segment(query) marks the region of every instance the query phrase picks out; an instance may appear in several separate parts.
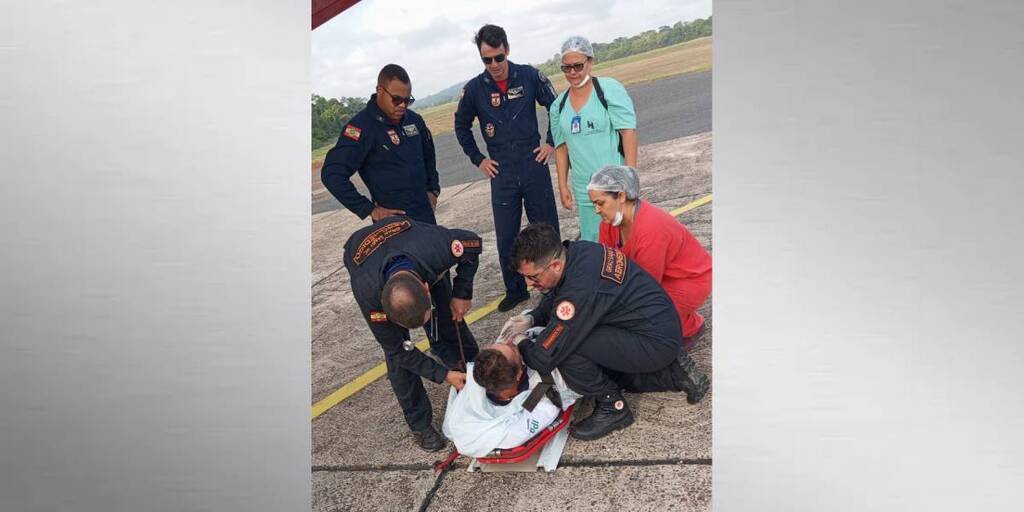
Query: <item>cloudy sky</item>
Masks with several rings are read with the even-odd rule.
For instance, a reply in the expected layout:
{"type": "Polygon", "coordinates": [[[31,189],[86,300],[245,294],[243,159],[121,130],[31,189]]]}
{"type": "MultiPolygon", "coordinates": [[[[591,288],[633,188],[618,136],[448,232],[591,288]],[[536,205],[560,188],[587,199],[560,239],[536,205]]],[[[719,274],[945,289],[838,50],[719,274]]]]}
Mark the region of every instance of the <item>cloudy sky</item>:
{"type": "Polygon", "coordinates": [[[595,42],[608,42],[617,37],[634,35],[645,30],[711,15],[711,0],[522,0],[507,2],[486,2],[478,0],[364,0],[312,31],[312,91],[326,97],[351,96],[367,97],[372,91],[378,71],[385,63],[401,64],[411,75],[414,96],[425,97],[482,71],[483,66],[472,44],[473,33],[486,22],[503,26],[509,36],[510,60],[519,63],[541,63],[557,53],[562,41],[570,35],[580,34],[595,42]]]}

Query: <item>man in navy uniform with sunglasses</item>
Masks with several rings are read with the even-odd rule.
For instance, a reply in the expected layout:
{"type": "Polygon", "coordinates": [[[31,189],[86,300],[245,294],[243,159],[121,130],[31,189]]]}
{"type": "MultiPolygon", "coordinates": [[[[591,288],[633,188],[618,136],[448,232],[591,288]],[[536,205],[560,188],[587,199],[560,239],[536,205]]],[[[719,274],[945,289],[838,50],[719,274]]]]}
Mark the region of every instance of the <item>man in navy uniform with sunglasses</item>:
{"type": "Polygon", "coordinates": [[[509,46],[505,31],[496,25],[485,25],[477,32],[474,41],[485,67],[484,72],[467,82],[463,89],[455,115],[454,130],[459,143],[470,160],[490,180],[492,209],[500,263],[506,295],[497,308],[504,313],[529,298],[525,280],[509,264],[511,248],[520,227],[524,206],[529,221],[548,223],[558,232],[559,223],[547,160],[554,152],[552,137],[549,129],[545,129],[546,140],[540,140],[536,110],[536,103],[548,109],[556,97],[555,91],[547,77],[531,66],[514,64],[508,60],[509,46]],[[471,131],[474,119],[478,119],[480,132],[486,144],[488,156],[482,154],[471,131]]]}
{"type": "Polygon", "coordinates": [[[440,190],[432,136],[421,116],[409,109],[415,100],[412,96],[410,79],[403,67],[389,63],[379,71],[375,94],[370,97],[366,107],[346,123],[336,145],[327,153],[321,173],[321,181],[339,202],[362,219],[370,216],[373,222],[391,215],[405,215],[417,221],[436,224],[434,210],[440,190]],[[352,174],[358,173],[372,197],[367,198],[358,191],[351,181],[352,174]]]}

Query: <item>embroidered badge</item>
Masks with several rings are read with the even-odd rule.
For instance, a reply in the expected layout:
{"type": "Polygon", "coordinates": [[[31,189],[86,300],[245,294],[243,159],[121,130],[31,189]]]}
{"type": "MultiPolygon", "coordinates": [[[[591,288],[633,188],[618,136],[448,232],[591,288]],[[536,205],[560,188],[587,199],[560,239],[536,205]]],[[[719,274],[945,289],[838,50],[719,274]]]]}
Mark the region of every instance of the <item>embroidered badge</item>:
{"type": "Polygon", "coordinates": [[[401,142],[397,132],[393,129],[389,129],[387,132],[393,144],[397,146],[401,142]]]}
{"type": "Polygon", "coordinates": [[[625,274],[627,269],[628,261],[622,252],[613,248],[605,247],[604,259],[601,271],[601,277],[615,282],[620,285],[623,283],[625,274]]]}
{"type": "Polygon", "coordinates": [[[389,223],[371,232],[359,245],[353,257],[354,262],[359,265],[385,242],[390,238],[410,228],[411,222],[406,220],[389,223]]]}
{"type": "Polygon", "coordinates": [[[386,314],[382,311],[371,311],[369,316],[372,323],[384,323],[388,322],[386,314]]]}
{"type": "Polygon", "coordinates": [[[494,107],[499,107],[501,104],[501,94],[499,93],[491,93],[490,101],[493,108],[494,107]]]}
{"type": "Polygon", "coordinates": [[[524,93],[524,86],[519,86],[517,87],[508,89],[507,94],[507,100],[517,99],[522,97],[524,93]]]}
{"type": "Polygon", "coordinates": [[[575,307],[573,303],[567,300],[565,300],[558,304],[556,308],[556,314],[558,318],[564,321],[567,321],[573,318],[575,313],[575,307]]]}
{"type": "Polygon", "coordinates": [[[453,240],[451,244],[451,250],[452,254],[456,257],[461,257],[464,252],[464,248],[463,243],[459,240],[453,240]]]}
{"type": "Polygon", "coordinates": [[[482,246],[482,241],[479,239],[466,239],[461,241],[463,245],[466,249],[480,249],[482,246]]]}
{"type": "Polygon", "coordinates": [[[558,323],[552,330],[542,344],[545,349],[550,349],[553,344],[564,330],[565,329],[564,324],[558,323]]]}
{"type": "Polygon", "coordinates": [[[361,133],[361,129],[350,124],[345,127],[343,134],[344,136],[352,140],[357,141],[360,139],[361,133]]]}
{"type": "Polygon", "coordinates": [[[414,123],[409,125],[403,125],[403,129],[406,136],[410,137],[419,135],[418,128],[414,123]]]}
{"type": "Polygon", "coordinates": [[[495,131],[495,126],[491,123],[487,123],[485,127],[485,132],[487,136],[487,137],[492,138],[494,137],[495,131]]]}
{"type": "Polygon", "coordinates": [[[619,400],[614,403],[614,408],[617,410],[621,410],[625,407],[624,401],[620,400],[619,400]]]}

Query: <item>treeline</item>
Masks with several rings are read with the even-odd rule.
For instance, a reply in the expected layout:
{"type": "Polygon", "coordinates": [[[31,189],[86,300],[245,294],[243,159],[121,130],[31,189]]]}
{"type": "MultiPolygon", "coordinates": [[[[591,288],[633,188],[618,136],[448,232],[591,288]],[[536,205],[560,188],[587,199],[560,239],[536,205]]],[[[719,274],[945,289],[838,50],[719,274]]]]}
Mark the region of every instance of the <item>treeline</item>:
{"type": "MultiPolygon", "coordinates": [[[[671,26],[665,25],[660,27],[656,30],[649,30],[632,37],[619,37],[609,43],[593,43],[596,62],[603,62],[633,55],[712,35],[712,16],[705,19],[699,19],[687,22],[678,22],[671,26]]],[[[561,73],[561,58],[560,54],[555,54],[551,59],[536,67],[548,76],[561,73]]]]}
{"type": "Polygon", "coordinates": [[[367,99],[346,97],[338,98],[325,98],[313,93],[311,102],[312,112],[312,150],[336,142],[341,130],[344,121],[365,108],[367,99]]]}

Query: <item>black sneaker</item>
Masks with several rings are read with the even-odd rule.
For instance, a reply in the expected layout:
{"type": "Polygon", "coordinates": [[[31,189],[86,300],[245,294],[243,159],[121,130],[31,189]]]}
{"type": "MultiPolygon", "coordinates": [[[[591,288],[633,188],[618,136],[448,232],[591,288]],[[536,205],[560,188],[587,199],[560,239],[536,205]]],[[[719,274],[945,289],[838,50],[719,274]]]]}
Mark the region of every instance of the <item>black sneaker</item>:
{"type": "Polygon", "coordinates": [[[701,372],[697,369],[693,360],[684,351],[678,358],[682,372],[680,386],[686,393],[688,403],[693,404],[700,402],[710,388],[711,383],[707,375],[701,372]]]}
{"type": "Polygon", "coordinates": [[[435,452],[444,448],[447,444],[445,438],[432,427],[434,426],[428,426],[426,430],[413,432],[414,439],[419,447],[428,452],[435,452]]]}
{"type": "Polygon", "coordinates": [[[506,295],[498,305],[498,312],[506,312],[512,309],[521,303],[529,299],[530,296],[528,292],[520,295],[516,295],[512,296],[506,295]]]}

